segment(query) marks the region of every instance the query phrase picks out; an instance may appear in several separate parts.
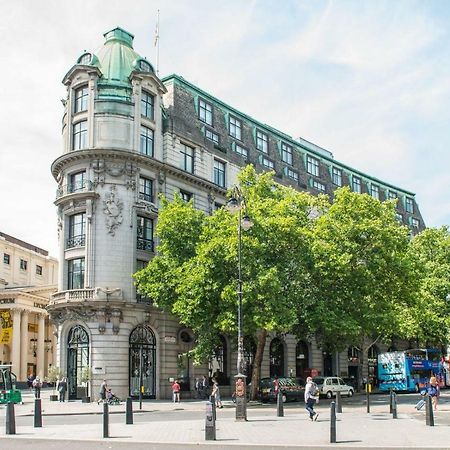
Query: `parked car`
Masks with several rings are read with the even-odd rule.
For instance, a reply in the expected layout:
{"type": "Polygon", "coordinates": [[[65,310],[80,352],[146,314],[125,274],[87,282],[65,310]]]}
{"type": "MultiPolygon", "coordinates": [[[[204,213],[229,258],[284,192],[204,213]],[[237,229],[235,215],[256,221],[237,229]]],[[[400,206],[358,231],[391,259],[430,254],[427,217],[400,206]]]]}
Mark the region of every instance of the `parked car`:
{"type": "Polygon", "coordinates": [[[354,387],[349,385],[344,382],[342,378],[338,377],[316,377],[312,380],[317,384],[321,396],[325,396],[329,399],[336,395],[337,391],[341,393],[341,395],[346,395],[350,397],[354,395],[354,387]]]}
{"type": "MultiPolygon", "coordinates": [[[[304,397],[304,393],[305,389],[303,385],[298,384],[293,378],[283,377],[278,377],[279,384],[279,388],[281,392],[283,402],[292,401],[303,401],[304,397]]],[[[269,378],[262,378],[260,382],[259,399],[264,403],[272,401],[276,401],[276,397],[274,387],[274,382],[275,378],[271,377],[269,378]]]]}

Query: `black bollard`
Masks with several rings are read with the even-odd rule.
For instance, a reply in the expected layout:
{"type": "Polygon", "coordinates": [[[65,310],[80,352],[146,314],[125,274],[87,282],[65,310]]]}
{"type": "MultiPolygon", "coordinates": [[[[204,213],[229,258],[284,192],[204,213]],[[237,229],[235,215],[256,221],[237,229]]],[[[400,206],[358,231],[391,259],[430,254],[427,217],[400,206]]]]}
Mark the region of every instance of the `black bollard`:
{"type": "Polygon", "coordinates": [[[389,406],[390,404],[389,413],[392,414],[393,412],[393,392],[391,388],[389,391],[389,406]]]}
{"type": "Polygon", "coordinates": [[[281,391],[282,390],[279,390],[277,396],[277,417],[284,417],[284,412],[283,399],[283,395],[281,391]]]}
{"type": "Polygon", "coordinates": [[[103,403],[103,438],[109,438],[109,414],[108,403],[103,403]]]}
{"type": "Polygon", "coordinates": [[[34,413],[34,427],[42,427],[42,419],[41,404],[41,400],[40,398],[36,398],[35,400],[34,413]]]}
{"type": "Polygon", "coordinates": [[[212,405],[212,411],[214,419],[215,422],[217,418],[216,411],[216,406],[215,395],[211,395],[209,400],[212,405]]]}
{"type": "Polygon", "coordinates": [[[392,397],[392,411],[393,419],[397,419],[397,396],[395,392],[393,392],[392,397]]]}
{"type": "Polygon", "coordinates": [[[330,443],[336,443],[336,404],[333,400],[330,405],[330,443]]]}
{"type": "Polygon", "coordinates": [[[214,416],[212,407],[212,403],[208,401],[207,403],[206,401],[206,407],[205,428],[205,440],[216,440],[216,428],[214,416]]]}
{"type": "Polygon", "coordinates": [[[367,413],[370,413],[370,393],[368,390],[366,394],[367,408],[367,413]]]}
{"type": "Polygon", "coordinates": [[[336,412],[338,413],[342,413],[342,399],[340,391],[336,392],[336,412]]]}
{"type": "Polygon", "coordinates": [[[426,425],[430,426],[434,426],[434,415],[433,408],[432,399],[428,394],[426,397],[426,425]]]}
{"type": "Polygon", "coordinates": [[[126,399],[126,424],[133,424],[133,409],[131,396],[126,399]]]}
{"type": "Polygon", "coordinates": [[[6,406],[6,434],[16,434],[15,417],[14,407],[14,403],[8,403],[6,406]]]}

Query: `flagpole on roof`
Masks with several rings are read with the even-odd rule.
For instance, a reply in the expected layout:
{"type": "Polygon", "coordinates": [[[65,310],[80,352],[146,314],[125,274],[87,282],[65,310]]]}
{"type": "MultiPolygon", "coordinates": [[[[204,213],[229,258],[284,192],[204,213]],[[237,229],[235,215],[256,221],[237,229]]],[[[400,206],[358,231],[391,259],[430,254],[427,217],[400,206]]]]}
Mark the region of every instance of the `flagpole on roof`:
{"type": "Polygon", "coordinates": [[[157,13],[157,19],[155,31],[155,35],[154,46],[156,46],[157,53],[156,58],[156,73],[158,77],[159,75],[159,24],[160,12],[158,8],[157,13]]]}

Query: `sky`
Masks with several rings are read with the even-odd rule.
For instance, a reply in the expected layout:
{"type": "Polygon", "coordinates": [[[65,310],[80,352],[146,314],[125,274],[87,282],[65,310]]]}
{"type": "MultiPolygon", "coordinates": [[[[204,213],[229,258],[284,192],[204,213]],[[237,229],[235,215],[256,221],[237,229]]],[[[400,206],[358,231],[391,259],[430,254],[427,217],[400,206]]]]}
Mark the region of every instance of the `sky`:
{"type": "Polygon", "coordinates": [[[450,0],[407,1],[397,0],[261,0],[129,0],[125,1],[73,0],[0,0],[0,231],[48,250],[52,256],[58,256],[55,199],[57,185],[50,172],[51,163],[62,153],[61,121],[66,90],[60,81],[84,50],[95,52],[104,42],[103,33],[119,26],[134,34],[134,49],[156,65],[155,31],[157,11],[160,10],[159,69],[160,77],[176,73],[237,109],[294,137],[302,137],[332,152],[336,160],[401,188],[414,192],[426,225],[432,228],[450,223],[450,0]]]}

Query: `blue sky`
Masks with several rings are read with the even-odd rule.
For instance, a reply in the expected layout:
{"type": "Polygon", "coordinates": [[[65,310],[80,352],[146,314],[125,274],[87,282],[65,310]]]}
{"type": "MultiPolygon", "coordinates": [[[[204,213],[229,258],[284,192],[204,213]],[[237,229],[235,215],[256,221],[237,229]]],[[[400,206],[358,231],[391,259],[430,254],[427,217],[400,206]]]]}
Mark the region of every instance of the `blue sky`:
{"type": "Polygon", "coordinates": [[[426,224],[432,227],[450,223],[450,1],[407,1],[393,0],[287,1],[195,1],[111,0],[107,3],[96,0],[4,1],[0,3],[0,34],[0,127],[2,139],[0,149],[0,230],[44,248],[57,256],[55,196],[56,184],[50,174],[50,164],[62,151],[61,129],[62,107],[60,99],[65,97],[65,89],[61,84],[62,78],[84,49],[94,51],[103,44],[103,33],[117,25],[135,34],[135,50],[156,64],[156,51],[153,44],[157,10],[160,9],[160,76],[176,73],[238,109],[295,137],[302,137],[332,151],[337,160],[392,184],[414,192],[426,224]]]}

